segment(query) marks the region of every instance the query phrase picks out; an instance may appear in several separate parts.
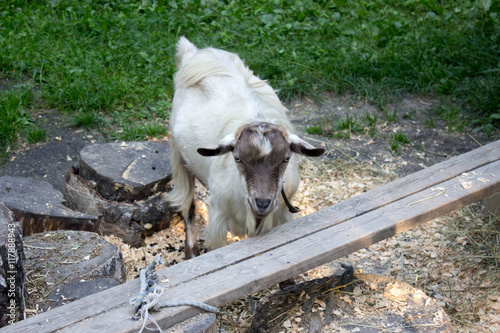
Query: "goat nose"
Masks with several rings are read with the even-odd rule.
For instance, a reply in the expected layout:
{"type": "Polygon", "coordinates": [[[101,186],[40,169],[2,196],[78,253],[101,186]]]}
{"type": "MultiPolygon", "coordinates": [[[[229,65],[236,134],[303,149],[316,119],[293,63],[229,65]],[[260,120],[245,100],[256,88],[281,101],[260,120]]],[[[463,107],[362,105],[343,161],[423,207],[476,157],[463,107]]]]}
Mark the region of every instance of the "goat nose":
{"type": "Polygon", "coordinates": [[[272,200],[268,199],[257,198],[255,199],[257,207],[262,213],[266,211],[269,207],[271,203],[271,201],[272,200]]]}

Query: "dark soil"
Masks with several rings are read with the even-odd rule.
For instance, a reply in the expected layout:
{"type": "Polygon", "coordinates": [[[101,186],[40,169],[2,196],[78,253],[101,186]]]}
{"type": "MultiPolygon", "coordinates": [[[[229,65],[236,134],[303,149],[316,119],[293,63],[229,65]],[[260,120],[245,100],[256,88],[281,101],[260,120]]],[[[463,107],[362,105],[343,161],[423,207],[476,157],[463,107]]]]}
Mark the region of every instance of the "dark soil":
{"type": "Polygon", "coordinates": [[[29,177],[38,180],[47,181],[57,190],[61,192],[65,181],[65,176],[71,167],[78,164],[79,154],[81,149],[88,145],[101,142],[105,142],[106,138],[101,134],[97,132],[90,132],[70,126],[67,118],[60,112],[56,110],[45,110],[32,116],[37,125],[46,130],[47,136],[47,141],[33,145],[24,145],[11,153],[6,163],[0,169],[0,176],[8,175],[13,176],[29,177]]]}
{"type": "Polygon", "coordinates": [[[350,97],[341,97],[329,94],[324,96],[321,104],[306,100],[297,101],[290,106],[290,117],[299,132],[312,143],[326,145],[329,156],[335,159],[339,158],[361,161],[369,161],[373,164],[393,170],[400,176],[404,176],[445,160],[453,156],[459,155],[479,147],[489,142],[495,141],[495,137],[489,137],[482,133],[473,133],[469,131],[459,132],[449,131],[444,121],[440,120],[432,111],[441,105],[440,101],[432,98],[416,97],[407,97],[396,103],[387,106],[386,113],[392,115],[395,110],[398,119],[394,122],[386,121],[384,113],[370,103],[350,97]],[[347,114],[361,124],[366,113],[378,118],[375,135],[371,136],[367,133],[352,133],[349,139],[338,139],[331,137],[305,134],[305,129],[309,126],[317,125],[323,119],[331,120],[345,119],[347,114]],[[391,151],[391,136],[396,133],[404,133],[410,140],[410,144],[400,144],[397,152],[391,151]],[[425,127],[426,120],[433,120],[435,127],[425,127]]]}

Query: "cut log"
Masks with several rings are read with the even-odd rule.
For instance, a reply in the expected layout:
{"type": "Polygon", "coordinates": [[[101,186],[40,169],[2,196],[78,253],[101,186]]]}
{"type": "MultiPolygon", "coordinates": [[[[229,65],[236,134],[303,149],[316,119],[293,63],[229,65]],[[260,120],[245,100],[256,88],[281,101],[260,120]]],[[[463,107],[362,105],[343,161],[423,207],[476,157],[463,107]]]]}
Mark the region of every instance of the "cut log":
{"type": "Polygon", "coordinates": [[[89,295],[97,291],[104,290],[106,286],[116,285],[125,282],[125,268],[121,251],[117,246],[106,241],[95,233],[80,231],[61,230],[31,235],[24,238],[24,242],[26,254],[26,274],[35,285],[32,289],[38,293],[41,299],[37,302],[40,308],[45,309],[62,304],[47,296],[51,294],[54,296],[67,294],[65,302],[89,295]],[[94,282],[89,284],[89,281],[100,280],[106,278],[112,278],[118,283],[102,283],[94,282]],[[97,283],[97,287],[90,286],[97,283]]]}
{"type": "Polygon", "coordinates": [[[156,142],[126,142],[122,143],[114,143],[96,144],[85,147],[80,153],[80,176],[85,179],[95,181],[100,195],[104,198],[113,201],[127,201],[131,202],[144,199],[158,192],[163,192],[167,190],[167,184],[171,179],[171,169],[169,160],[170,148],[166,145],[156,142]]]}
{"type": "Polygon", "coordinates": [[[96,231],[97,217],[79,212],[75,212],[62,204],[64,201],[62,193],[54,189],[51,184],[43,181],[37,181],[29,178],[4,176],[0,178],[0,202],[3,202],[14,214],[15,220],[21,223],[24,236],[52,230],[68,229],[73,230],[96,231]]]}
{"type": "Polygon", "coordinates": [[[67,205],[76,210],[89,214],[99,216],[98,233],[105,235],[113,235],[123,239],[123,241],[133,246],[142,246],[145,237],[157,231],[167,228],[173,216],[173,211],[163,197],[163,192],[157,193],[143,200],[137,200],[132,203],[122,202],[115,202],[105,199],[97,192],[95,182],[85,180],[78,176],[74,170],[68,173],[65,186],[63,190],[64,196],[67,201],[67,205]]]}
{"type": "Polygon", "coordinates": [[[0,327],[13,323],[24,318],[24,308],[27,295],[26,289],[24,264],[25,258],[23,247],[22,231],[20,223],[14,221],[12,212],[4,205],[0,201],[0,304],[3,304],[0,308],[0,327]]]}
{"type": "Polygon", "coordinates": [[[128,143],[117,143],[97,144],[86,147],[80,152],[80,170],[75,169],[69,172],[63,192],[69,207],[82,212],[100,217],[98,232],[105,235],[112,235],[122,238],[124,242],[134,246],[142,246],[144,238],[154,232],[167,228],[175,212],[169,206],[163,196],[168,189],[168,183],[171,179],[171,170],[169,160],[169,146],[155,142],[132,142],[128,143]]]}

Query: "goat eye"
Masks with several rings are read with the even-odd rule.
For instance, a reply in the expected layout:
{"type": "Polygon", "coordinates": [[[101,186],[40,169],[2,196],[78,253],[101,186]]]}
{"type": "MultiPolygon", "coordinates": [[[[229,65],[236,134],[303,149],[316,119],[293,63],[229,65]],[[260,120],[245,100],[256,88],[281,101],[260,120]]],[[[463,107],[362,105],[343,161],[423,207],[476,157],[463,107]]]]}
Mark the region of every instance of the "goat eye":
{"type": "Polygon", "coordinates": [[[283,163],[288,163],[290,159],[290,157],[286,157],[283,161],[283,163]]]}
{"type": "Polygon", "coordinates": [[[243,161],[238,157],[234,157],[236,163],[240,163],[243,161]]]}

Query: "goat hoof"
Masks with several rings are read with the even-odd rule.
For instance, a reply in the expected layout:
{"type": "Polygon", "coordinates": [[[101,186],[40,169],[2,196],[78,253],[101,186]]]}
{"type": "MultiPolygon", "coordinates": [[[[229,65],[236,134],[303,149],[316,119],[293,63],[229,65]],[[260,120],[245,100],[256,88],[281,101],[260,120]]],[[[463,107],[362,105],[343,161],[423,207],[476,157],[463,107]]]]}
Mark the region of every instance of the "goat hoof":
{"type": "Polygon", "coordinates": [[[188,260],[196,257],[200,255],[200,252],[198,247],[197,247],[190,249],[186,248],[185,251],[185,260],[188,260]]]}
{"type": "Polygon", "coordinates": [[[279,283],[279,286],[281,290],[282,290],[289,287],[296,285],[294,278],[289,278],[291,279],[288,279],[279,283]]]}

